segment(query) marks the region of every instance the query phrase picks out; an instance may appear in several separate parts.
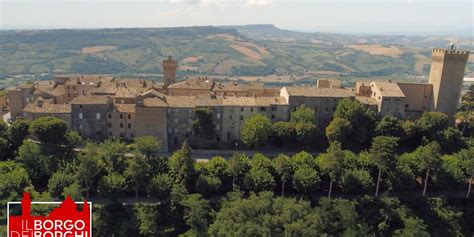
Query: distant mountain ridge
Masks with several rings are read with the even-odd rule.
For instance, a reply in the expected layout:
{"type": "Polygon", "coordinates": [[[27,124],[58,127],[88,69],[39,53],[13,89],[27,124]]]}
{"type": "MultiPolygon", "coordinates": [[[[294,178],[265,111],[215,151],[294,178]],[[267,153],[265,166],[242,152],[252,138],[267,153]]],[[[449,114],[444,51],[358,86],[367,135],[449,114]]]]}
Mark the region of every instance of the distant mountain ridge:
{"type": "MultiPolygon", "coordinates": [[[[353,35],[322,33],[307,33],[281,29],[273,25],[245,25],[241,26],[215,26],[148,28],[80,29],[50,30],[0,30],[0,87],[8,81],[4,79],[29,75],[47,77],[60,73],[89,73],[135,75],[139,74],[154,75],[161,73],[161,61],[170,54],[180,62],[179,76],[204,75],[251,77],[243,79],[290,83],[310,82],[322,77],[336,77],[345,80],[353,80],[359,78],[388,77],[403,78],[428,75],[432,47],[444,47],[450,42],[454,42],[462,47],[472,48],[472,39],[460,37],[434,36],[427,37],[422,36],[353,35]]],[[[474,70],[472,58],[467,70],[470,74],[474,70]]]]}

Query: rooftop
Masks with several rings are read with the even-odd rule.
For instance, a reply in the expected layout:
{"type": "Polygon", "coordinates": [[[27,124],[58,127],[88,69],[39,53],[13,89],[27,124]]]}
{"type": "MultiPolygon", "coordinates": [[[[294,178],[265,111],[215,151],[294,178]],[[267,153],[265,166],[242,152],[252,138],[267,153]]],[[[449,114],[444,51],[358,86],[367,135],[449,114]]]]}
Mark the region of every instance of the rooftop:
{"type": "Polygon", "coordinates": [[[210,79],[202,77],[197,77],[199,78],[192,78],[181,81],[170,85],[169,88],[176,89],[195,89],[210,90],[213,86],[213,81],[210,79]]]}
{"type": "Polygon", "coordinates": [[[352,89],[338,88],[319,88],[315,86],[291,86],[289,87],[283,87],[286,88],[290,96],[297,96],[318,97],[351,97],[356,95],[352,89]]]}
{"type": "Polygon", "coordinates": [[[404,93],[402,91],[396,82],[388,81],[374,81],[370,84],[373,85],[380,91],[380,92],[382,96],[393,97],[405,97],[404,93]]]}
{"type": "Polygon", "coordinates": [[[70,103],[71,104],[108,104],[110,101],[110,97],[108,96],[89,95],[88,95],[80,95],[72,100],[70,103]]]}

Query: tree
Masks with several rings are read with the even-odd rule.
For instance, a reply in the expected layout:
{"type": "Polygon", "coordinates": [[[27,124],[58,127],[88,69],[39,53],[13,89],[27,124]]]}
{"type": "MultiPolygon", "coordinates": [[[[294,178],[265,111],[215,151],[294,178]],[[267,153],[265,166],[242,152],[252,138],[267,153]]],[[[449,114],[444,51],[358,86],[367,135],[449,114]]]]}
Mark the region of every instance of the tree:
{"type": "Polygon", "coordinates": [[[213,120],[213,111],[208,107],[199,107],[195,109],[195,113],[196,119],[192,121],[192,126],[194,133],[199,139],[198,138],[199,141],[213,139],[215,136],[215,126],[213,120]]]}
{"type": "Polygon", "coordinates": [[[296,137],[299,143],[302,144],[312,144],[313,141],[317,134],[318,130],[318,128],[312,123],[296,123],[295,126],[296,137]]]}
{"type": "Polygon", "coordinates": [[[344,154],[340,143],[336,141],[331,143],[325,154],[321,155],[319,160],[319,165],[321,169],[329,174],[330,180],[330,185],[328,195],[329,199],[331,197],[333,182],[337,180],[341,174],[343,168],[343,164],[344,154]]]}
{"type": "Polygon", "coordinates": [[[7,139],[0,137],[0,160],[5,160],[11,156],[11,150],[10,145],[7,139]]]}
{"type": "Polygon", "coordinates": [[[245,154],[235,153],[234,153],[232,157],[229,161],[229,172],[232,176],[232,185],[234,189],[238,183],[239,185],[243,179],[251,168],[249,159],[248,158],[245,154]]]}
{"type": "Polygon", "coordinates": [[[145,156],[139,154],[129,159],[128,160],[128,165],[126,170],[125,171],[126,176],[130,179],[134,186],[135,195],[135,199],[138,200],[138,196],[139,190],[140,188],[145,186],[148,181],[151,174],[151,170],[150,165],[147,161],[145,157],[145,156]]]}
{"type": "Polygon", "coordinates": [[[64,188],[61,194],[63,197],[72,196],[70,197],[74,200],[80,201],[82,198],[82,191],[83,191],[79,183],[78,182],[74,182],[68,186],[64,187],[64,188]]]}
{"type": "Polygon", "coordinates": [[[18,151],[18,155],[15,160],[22,164],[26,169],[31,179],[35,185],[46,184],[52,171],[54,170],[57,164],[56,160],[54,156],[45,154],[42,148],[39,144],[29,141],[25,141],[20,147],[18,151]]]}
{"type": "Polygon", "coordinates": [[[74,175],[67,173],[63,171],[58,171],[54,173],[53,173],[51,177],[48,182],[48,190],[51,196],[55,198],[65,198],[62,194],[63,190],[67,187],[74,183],[74,175]]]}
{"type": "Polygon", "coordinates": [[[29,135],[29,130],[30,124],[28,121],[21,119],[16,119],[11,125],[8,130],[9,138],[9,139],[15,150],[22,144],[24,139],[29,135]]]}
{"type": "Polygon", "coordinates": [[[333,115],[335,117],[343,118],[349,122],[352,128],[350,136],[354,140],[359,143],[365,143],[369,141],[373,134],[377,117],[376,112],[356,100],[344,98],[337,103],[336,109],[333,115]]]}
{"type": "Polygon", "coordinates": [[[114,202],[118,200],[118,198],[122,195],[126,188],[126,179],[121,174],[113,172],[101,178],[99,183],[98,192],[108,198],[112,201],[114,202]]]}
{"type": "Polygon", "coordinates": [[[98,151],[100,156],[102,160],[105,165],[106,170],[110,173],[115,172],[119,173],[123,173],[127,166],[126,155],[129,151],[127,145],[123,142],[117,139],[107,139],[99,145],[99,149],[98,151]]]}
{"type": "Polygon", "coordinates": [[[193,235],[191,236],[207,236],[207,231],[212,215],[211,209],[208,201],[202,198],[201,194],[191,194],[186,196],[182,203],[184,207],[184,218],[186,223],[190,228],[190,230],[193,235]]]}
{"type": "Polygon", "coordinates": [[[218,193],[218,192],[222,185],[222,182],[218,177],[210,175],[200,174],[196,182],[196,190],[203,195],[208,197],[218,193]]]}
{"type": "Polygon", "coordinates": [[[268,170],[260,168],[254,167],[250,169],[250,170],[246,175],[244,181],[245,188],[249,191],[258,192],[265,191],[269,191],[273,190],[275,186],[275,182],[273,176],[268,170]]]}
{"type": "Polygon", "coordinates": [[[403,132],[402,126],[399,119],[392,115],[385,115],[377,125],[375,129],[375,132],[377,136],[384,136],[401,137],[401,136],[403,132]]]}
{"type": "Polygon", "coordinates": [[[136,137],[134,140],[134,146],[136,150],[136,151],[144,156],[149,160],[152,158],[154,158],[160,149],[161,145],[161,143],[159,139],[153,136],[143,136],[141,137],[136,137]]]}
{"type": "Polygon", "coordinates": [[[27,170],[19,164],[12,161],[0,161],[0,200],[5,200],[16,199],[22,192],[26,187],[31,186],[31,182],[28,175],[27,170]]]}
{"type": "Polygon", "coordinates": [[[473,181],[474,183],[474,146],[472,146],[468,149],[460,150],[459,155],[461,158],[462,166],[466,173],[468,178],[468,190],[465,198],[469,198],[471,192],[472,186],[473,181]]]}
{"type": "Polygon", "coordinates": [[[138,229],[141,236],[158,236],[156,211],[155,206],[142,204],[141,203],[134,206],[134,210],[136,214],[138,223],[138,229]]]}
{"type": "Polygon", "coordinates": [[[466,148],[467,145],[462,136],[462,132],[457,129],[453,127],[449,127],[440,133],[440,138],[436,140],[439,142],[441,147],[443,151],[447,153],[451,153],[459,151],[461,149],[466,148]]]}
{"type": "Polygon", "coordinates": [[[258,113],[253,115],[244,121],[243,127],[241,131],[241,139],[243,143],[251,147],[257,147],[263,145],[268,139],[271,134],[272,130],[272,126],[270,120],[265,116],[258,113]]]}
{"type": "Polygon", "coordinates": [[[30,125],[29,132],[41,142],[49,144],[63,144],[66,140],[67,125],[64,121],[58,118],[51,116],[45,116],[34,120],[30,125]]]}
{"type": "Polygon", "coordinates": [[[289,157],[283,154],[279,154],[273,161],[274,168],[276,172],[279,176],[282,183],[282,187],[281,188],[282,192],[281,195],[284,196],[285,187],[285,183],[291,180],[291,179],[293,172],[293,166],[291,161],[289,157]]]}
{"type": "Polygon", "coordinates": [[[341,180],[344,191],[345,191],[351,194],[362,194],[366,192],[370,189],[373,188],[373,180],[370,174],[367,170],[359,169],[348,169],[343,172],[341,180]]]}
{"type": "Polygon", "coordinates": [[[317,172],[317,171],[312,168],[306,166],[300,168],[295,171],[293,178],[293,184],[296,189],[300,192],[306,194],[310,192],[315,190],[318,186],[320,182],[320,178],[317,172]]]}
{"type": "Polygon", "coordinates": [[[278,122],[273,123],[272,128],[272,133],[275,138],[278,139],[279,145],[281,145],[292,144],[296,138],[295,124],[291,122],[278,121],[278,122]]]}
{"type": "Polygon", "coordinates": [[[157,174],[152,178],[148,187],[148,190],[151,195],[161,199],[168,198],[170,194],[173,185],[173,181],[172,176],[171,178],[169,174],[163,173],[159,173],[161,174],[157,174]]]}
{"type": "Polygon", "coordinates": [[[221,156],[213,156],[205,165],[205,174],[208,175],[217,177],[223,182],[229,181],[230,176],[231,176],[229,172],[229,165],[227,161],[221,156]]]}
{"type": "Polygon", "coordinates": [[[375,165],[378,169],[377,185],[376,186],[375,196],[378,196],[381,176],[382,175],[382,171],[394,166],[395,159],[396,149],[398,145],[397,143],[399,138],[384,136],[378,136],[373,139],[370,151],[370,155],[371,159],[375,165]]]}
{"type": "Polygon", "coordinates": [[[297,123],[307,123],[314,124],[315,120],[316,122],[314,110],[311,109],[303,105],[300,105],[295,111],[291,112],[290,122],[297,123]]]}
{"type": "Polygon", "coordinates": [[[322,226],[321,230],[325,235],[330,236],[370,236],[368,226],[364,223],[359,215],[356,210],[355,201],[348,200],[342,199],[329,199],[324,197],[319,200],[318,206],[314,210],[319,214],[322,221],[322,226]]]}
{"type": "Polygon", "coordinates": [[[85,189],[86,193],[86,196],[89,200],[89,195],[92,188],[94,184],[98,179],[98,177],[101,171],[101,167],[99,163],[100,159],[97,152],[98,147],[92,143],[88,143],[85,148],[82,154],[80,154],[78,158],[79,162],[78,168],[76,173],[76,177],[78,181],[85,189]]]}
{"type": "Polygon", "coordinates": [[[424,181],[423,197],[424,195],[425,197],[427,188],[430,172],[436,170],[440,165],[441,148],[437,142],[434,141],[427,144],[421,148],[421,151],[419,159],[420,159],[420,168],[426,170],[425,183],[424,181]]]}
{"type": "Polygon", "coordinates": [[[321,225],[322,221],[318,214],[311,206],[309,201],[299,200],[293,198],[273,197],[273,192],[263,192],[258,194],[251,194],[248,199],[241,198],[239,194],[234,193],[223,203],[222,207],[216,215],[215,221],[209,226],[209,235],[212,236],[311,236],[318,236],[323,235],[321,229],[324,227],[321,225]]]}
{"type": "Polygon", "coordinates": [[[439,132],[444,130],[448,127],[449,123],[449,119],[447,115],[443,113],[439,112],[426,112],[422,114],[422,115],[416,122],[417,127],[423,136],[425,136],[429,139],[433,139],[438,133],[439,132]]]}
{"type": "Polygon", "coordinates": [[[187,143],[188,142],[184,142],[179,150],[175,151],[170,158],[168,164],[170,170],[169,173],[173,179],[175,183],[179,183],[184,182],[187,188],[194,186],[193,181],[195,173],[194,165],[195,161],[191,157],[191,149],[187,143]]]}
{"type": "Polygon", "coordinates": [[[349,121],[343,118],[335,117],[326,128],[326,135],[329,142],[334,142],[336,141],[340,143],[343,143],[346,139],[352,132],[352,127],[349,121]]]}

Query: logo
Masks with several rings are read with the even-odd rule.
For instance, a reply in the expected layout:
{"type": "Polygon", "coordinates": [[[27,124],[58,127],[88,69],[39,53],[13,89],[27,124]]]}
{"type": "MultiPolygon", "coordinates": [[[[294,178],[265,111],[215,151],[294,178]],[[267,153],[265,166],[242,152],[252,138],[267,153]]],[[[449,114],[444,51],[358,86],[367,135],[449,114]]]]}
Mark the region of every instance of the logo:
{"type": "Polygon", "coordinates": [[[92,203],[85,200],[82,204],[82,210],[78,211],[77,209],[79,202],[74,202],[69,195],[63,202],[32,202],[29,193],[24,193],[21,202],[7,202],[7,213],[8,217],[7,222],[7,229],[8,237],[92,237],[92,203]],[[31,205],[59,205],[59,207],[54,208],[47,216],[35,215],[31,215],[31,205]],[[16,205],[21,204],[21,216],[10,215],[10,208],[16,205]]]}

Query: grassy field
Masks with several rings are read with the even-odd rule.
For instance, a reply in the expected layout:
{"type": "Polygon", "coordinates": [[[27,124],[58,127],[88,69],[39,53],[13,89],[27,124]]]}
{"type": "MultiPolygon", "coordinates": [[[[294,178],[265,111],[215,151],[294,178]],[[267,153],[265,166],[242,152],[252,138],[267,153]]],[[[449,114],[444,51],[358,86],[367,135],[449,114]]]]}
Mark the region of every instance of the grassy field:
{"type": "MultiPolygon", "coordinates": [[[[471,47],[463,37],[358,36],[318,33],[312,34],[282,30],[268,26],[243,26],[239,27],[203,27],[119,29],[11,31],[0,31],[0,86],[4,87],[19,80],[51,78],[56,73],[124,74],[128,75],[147,74],[161,74],[161,61],[170,54],[180,62],[179,76],[210,75],[249,78],[257,78],[261,81],[275,82],[280,81],[306,82],[328,77],[351,81],[354,78],[364,78],[422,76],[427,75],[429,71],[431,48],[440,46],[451,40],[457,42],[464,47],[471,47]],[[280,79],[291,76],[292,80],[280,79]]],[[[467,69],[468,77],[474,70],[474,62],[471,56],[467,69]]]]}

